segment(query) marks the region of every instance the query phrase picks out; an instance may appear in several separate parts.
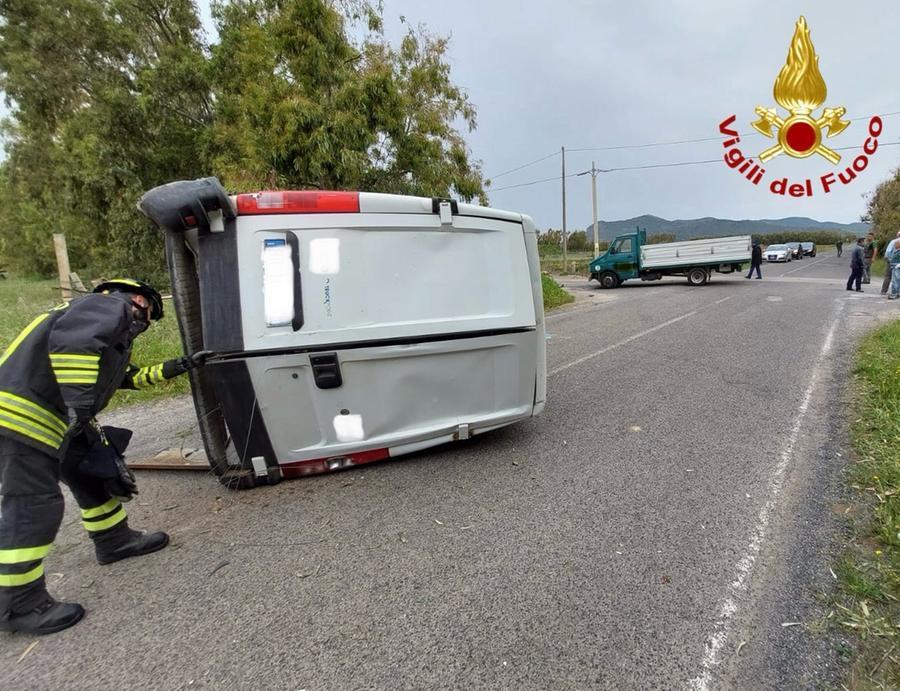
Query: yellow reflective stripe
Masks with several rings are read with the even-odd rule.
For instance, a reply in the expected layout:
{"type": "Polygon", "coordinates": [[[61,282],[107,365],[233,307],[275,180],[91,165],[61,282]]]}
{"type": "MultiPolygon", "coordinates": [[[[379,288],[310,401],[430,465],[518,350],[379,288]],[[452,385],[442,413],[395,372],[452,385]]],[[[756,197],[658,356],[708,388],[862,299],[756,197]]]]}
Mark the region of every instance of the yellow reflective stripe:
{"type": "Polygon", "coordinates": [[[60,379],[62,377],[74,377],[96,381],[98,377],[98,373],[96,372],[73,370],[61,370],[55,372],[56,379],[60,379]]]}
{"type": "Polygon", "coordinates": [[[15,406],[0,400],[0,412],[6,415],[7,417],[34,428],[52,437],[58,437],[62,442],[62,434],[56,428],[52,429],[45,423],[40,420],[36,420],[33,415],[29,415],[27,411],[17,410],[15,406]]]}
{"type": "Polygon", "coordinates": [[[0,360],[0,367],[10,357],[15,350],[28,335],[49,316],[49,313],[45,313],[34,319],[13,341],[6,350],[0,360]]]}
{"type": "Polygon", "coordinates": [[[64,434],[67,428],[67,424],[58,416],[29,400],[12,393],[0,391],[0,404],[6,403],[8,407],[16,409],[22,414],[30,417],[42,423],[46,426],[51,427],[59,431],[60,434],[64,434]]]}
{"type": "Polygon", "coordinates": [[[86,519],[95,518],[106,514],[119,507],[121,504],[119,500],[114,498],[112,498],[100,506],[87,509],[81,509],[81,516],[86,519]]]}
{"type": "Polygon", "coordinates": [[[0,426],[17,432],[56,449],[61,445],[63,439],[62,435],[56,435],[48,431],[44,428],[34,426],[32,422],[26,418],[20,417],[9,411],[4,409],[0,409],[0,426]]]}
{"type": "Polygon", "coordinates": [[[10,564],[25,563],[36,560],[43,559],[50,551],[52,544],[48,544],[40,547],[17,548],[13,549],[0,549],[0,564],[10,564]]]}
{"type": "Polygon", "coordinates": [[[69,369],[83,371],[99,371],[99,364],[72,362],[56,362],[51,365],[54,371],[69,369]]]}
{"type": "Polygon", "coordinates": [[[108,518],[98,521],[83,521],[84,527],[90,532],[97,532],[107,529],[116,525],[127,517],[124,507],[120,507],[118,511],[108,518]]]}
{"type": "Polygon", "coordinates": [[[99,354],[86,354],[64,353],[50,353],[49,356],[51,361],[55,362],[59,360],[70,360],[84,362],[98,362],[100,357],[99,354]]]}
{"type": "Polygon", "coordinates": [[[35,568],[23,574],[0,574],[0,586],[11,587],[25,585],[39,579],[44,573],[44,569],[43,562],[35,568]]]}
{"type": "Polygon", "coordinates": [[[155,383],[155,381],[151,379],[153,368],[144,367],[139,369],[137,373],[134,375],[132,380],[136,388],[140,389],[145,388],[155,383]]]}
{"type": "Polygon", "coordinates": [[[85,369],[81,368],[71,368],[68,367],[64,368],[54,368],[53,371],[56,376],[64,375],[68,374],[73,375],[92,376],[96,378],[99,374],[98,370],[85,369]]]}
{"type": "Polygon", "coordinates": [[[96,384],[96,379],[92,380],[90,379],[67,377],[57,377],[57,382],[60,384],[85,385],[92,385],[96,384]]]}

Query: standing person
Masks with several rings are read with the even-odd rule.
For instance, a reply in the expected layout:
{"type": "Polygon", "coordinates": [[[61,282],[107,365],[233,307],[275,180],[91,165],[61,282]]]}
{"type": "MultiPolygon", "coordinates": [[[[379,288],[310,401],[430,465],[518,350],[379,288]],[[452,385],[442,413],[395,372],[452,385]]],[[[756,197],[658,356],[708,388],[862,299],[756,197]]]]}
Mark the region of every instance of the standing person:
{"type": "Polygon", "coordinates": [[[864,252],[864,271],[862,283],[869,284],[870,280],[871,265],[877,257],[877,244],[875,240],[874,234],[870,232],[867,235],[865,239],[864,252]]]}
{"type": "Polygon", "coordinates": [[[746,278],[751,280],[754,269],[756,270],[758,280],[762,278],[761,274],[762,252],[758,239],[753,241],[751,260],[750,270],[746,278]]]}
{"type": "Polygon", "coordinates": [[[900,232],[898,232],[895,238],[889,242],[884,252],[884,256],[886,260],[885,273],[881,290],[881,294],[887,294],[892,280],[892,273],[890,257],[896,252],[897,245],[900,245],[898,241],[900,238],[900,232]]]}
{"type": "Polygon", "coordinates": [[[843,244],[842,240],[838,240],[836,243],[837,257],[841,257],[842,255],[842,250],[843,244]]]}
{"type": "Polygon", "coordinates": [[[898,232],[896,237],[888,244],[884,255],[888,263],[886,270],[886,275],[891,277],[888,299],[893,300],[900,297],[900,232],[898,232]]]}
{"type": "Polygon", "coordinates": [[[851,273],[846,286],[847,291],[854,289],[850,286],[855,283],[855,288],[856,292],[862,292],[860,285],[865,267],[864,252],[864,246],[865,238],[859,237],[852,250],[851,259],[851,273]]]}
{"type": "Polygon", "coordinates": [[[45,587],[43,560],[50,550],[63,517],[64,499],[59,487],[60,479],[68,485],[81,509],[82,524],[92,539],[98,563],[104,564],[160,550],[168,544],[168,536],[160,531],[149,534],[130,529],[122,502],[137,494],[134,478],[120,455],[125,446],[117,433],[130,437],[130,431],[99,427],[94,419],[118,388],[143,388],[183,373],[205,362],[206,351],[150,367],[139,368],[129,363],[134,339],[164,315],[161,295],[149,285],[132,279],[114,279],[101,284],[91,293],[39,315],[18,335],[0,359],[0,630],[33,634],[53,633],[76,624],[85,613],[81,605],[54,601],[45,587]],[[98,463],[104,467],[105,473],[84,472],[97,470],[98,463]]]}

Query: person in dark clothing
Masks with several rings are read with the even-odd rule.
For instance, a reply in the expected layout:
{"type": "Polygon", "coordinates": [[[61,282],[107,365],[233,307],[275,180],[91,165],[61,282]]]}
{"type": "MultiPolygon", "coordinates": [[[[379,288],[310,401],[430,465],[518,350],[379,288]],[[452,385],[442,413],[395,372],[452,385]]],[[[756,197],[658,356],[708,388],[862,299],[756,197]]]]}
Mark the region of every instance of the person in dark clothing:
{"type": "Polygon", "coordinates": [[[50,550],[63,516],[64,502],[58,481],[67,483],[81,510],[82,523],[92,540],[98,562],[104,564],[162,549],[168,544],[168,536],[161,532],[148,534],[130,529],[122,502],[130,500],[138,490],[116,444],[127,440],[131,432],[100,427],[94,418],[119,388],[143,388],[183,373],[205,362],[206,351],[140,369],[130,362],[133,340],[164,314],[161,295],[147,284],[131,279],[115,279],[98,285],[93,293],[75,299],[38,316],[16,337],[0,359],[0,630],[33,634],[52,633],[76,624],[85,613],[81,605],[54,601],[45,587],[43,560],[50,550]]]}
{"type": "Polygon", "coordinates": [[[843,243],[840,239],[836,243],[837,258],[842,256],[843,243]]]}
{"type": "Polygon", "coordinates": [[[758,241],[753,241],[750,270],[746,278],[751,280],[754,269],[756,270],[757,275],[757,279],[761,279],[762,250],[758,241]]]}
{"type": "Polygon", "coordinates": [[[861,284],[865,267],[864,246],[865,238],[858,238],[855,246],[853,247],[851,257],[851,273],[846,286],[846,290],[854,290],[852,286],[854,283],[856,292],[863,292],[861,289],[861,284]]]}

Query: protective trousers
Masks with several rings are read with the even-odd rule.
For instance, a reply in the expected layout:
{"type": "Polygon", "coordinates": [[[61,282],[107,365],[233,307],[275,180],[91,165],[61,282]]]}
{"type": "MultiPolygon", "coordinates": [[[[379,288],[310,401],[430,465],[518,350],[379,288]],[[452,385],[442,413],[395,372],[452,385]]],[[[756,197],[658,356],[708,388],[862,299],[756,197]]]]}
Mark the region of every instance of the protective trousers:
{"type": "Polygon", "coordinates": [[[126,512],[120,502],[109,495],[101,480],[78,473],[78,464],[88,449],[88,443],[80,436],[73,439],[62,463],[51,456],[4,436],[0,436],[0,617],[29,612],[41,603],[46,596],[43,560],[49,552],[63,518],[64,500],[59,485],[60,478],[68,485],[81,509],[82,523],[94,541],[110,541],[127,528],[126,512]]]}

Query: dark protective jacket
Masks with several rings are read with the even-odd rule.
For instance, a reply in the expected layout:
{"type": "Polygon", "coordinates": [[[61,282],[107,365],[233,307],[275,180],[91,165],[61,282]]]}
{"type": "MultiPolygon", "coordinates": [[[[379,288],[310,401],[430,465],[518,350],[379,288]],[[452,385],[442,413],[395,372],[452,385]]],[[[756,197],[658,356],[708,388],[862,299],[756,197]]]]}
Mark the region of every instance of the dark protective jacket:
{"type": "Polygon", "coordinates": [[[757,265],[761,265],[762,261],[762,251],[761,246],[757,244],[752,247],[751,264],[755,266],[757,265]]]}
{"type": "Polygon", "coordinates": [[[69,421],[69,410],[89,411],[92,416],[104,408],[115,391],[120,388],[140,389],[185,372],[184,359],[176,359],[151,367],[139,368],[130,363],[132,341],[141,329],[134,319],[129,295],[119,293],[85,295],[38,316],[14,340],[0,359],[0,433],[54,456],[58,455],[69,421]]]}
{"type": "Polygon", "coordinates": [[[862,268],[865,266],[864,257],[864,251],[862,245],[856,244],[853,248],[851,256],[851,268],[862,268]]]}

